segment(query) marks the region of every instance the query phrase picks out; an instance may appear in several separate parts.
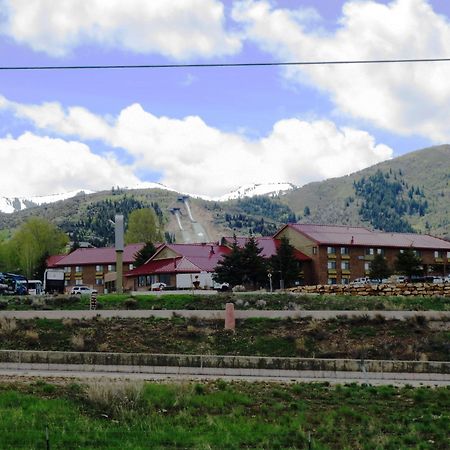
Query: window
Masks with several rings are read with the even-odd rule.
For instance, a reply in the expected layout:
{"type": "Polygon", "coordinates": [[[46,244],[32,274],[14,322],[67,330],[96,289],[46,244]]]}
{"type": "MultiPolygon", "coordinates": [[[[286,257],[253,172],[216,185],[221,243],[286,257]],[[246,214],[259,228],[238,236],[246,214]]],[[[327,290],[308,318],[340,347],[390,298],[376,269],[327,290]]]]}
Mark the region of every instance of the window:
{"type": "Polygon", "coordinates": [[[75,285],[83,285],[83,280],[81,279],[76,279],[75,281],[75,285]]]}
{"type": "Polygon", "coordinates": [[[375,253],[375,249],[373,248],[366,248],[366,255],[374,255],[375,253]]]}
{"type": "Polygon", "coordinates": [[[138,279],[138,286],[141,287],[145,286],[146,277],[144,276],[139,276],[138,279]]]}
{"type": "Polygon", "coordinates": [[[96,272],[103,272],[103,265],[96,265],[96,272]]]}
{"type": "Polygon", "coordinates": [[[404,253],[404,249],[400,249],[400,254],[403,254],[404,253]]]}
{"type": "Polygon", "coordinates": [[[109,264],[108,267],[108,271],[115,271],[116,269],[116,265],[114,264],[109,264]]]}
{"type": "Polygon", "coordinates": [[[171,279],[170,274],[160,274],[159,277],[159,282],[163,282],[164,283],[168,286],[172,285],[171,284],[171,279]]]}
{"type": "Polygon", "coordinates": [[[315,245],[313,248],[312,246],[313,255],[316,255],[317,253],[317,248],[315,245]]]}
{"type": "Polygon", "coordinates": [[[450,259],[450,251],[447,251],[447,259],[450,259]]]}
{"type": "Polygon", "coordinates": [[[434,258],[442,258],[443,256],[443,252],[441,251],[434,251],[434,258]]]}
{"type": "Polygon", "coordinates": [[[341,261],[341,269],[344,270],[350,270],[350,262],[348,261],[341,261]]]}
{"type": "Polygon", "coordinates": [[[327,266],[329,271],[330,270],[335,270],[336,268],[336,261],[332,260],[333,261],[328,261],[327,266]]]}
{"type": "Polygon", "coordinates": [[[65,266],[64,268],[64,272],[67,273],[71,273],[71,266],[65,266]]]}
{"type": "Polygon", "coordinates": [[[134,268],[134,264],[129,264],[128,268],[129,270],[133,270],[134,268]]]}
{"type": "Polygon", "coordinates": [[[341,255],[349,255],[349,248],[345,247],[341,247],[340,250],[341,255]]]}
{"type": "Polygon", "coordinates": [[[95,284],[99,286],[103,285],[103,279],[101,278],[96,278],[95,284]]]}
{"type": "Polygon", "coordinates": [[[82,272],[82,266],[76,266],[75,268],[75,272],[80,273],[82,272]]]}
{"type": "Polygon", "coordinates": [[[416,257],[420,257],[421,255],[421,251],[419,250],[413,250],[413,252],[416,257]]]}
{"type": "Polygon", "coordinates": [[[327,247],[327,254],[332,254],[332,255],[336,254],[336,248],[334,247],[327,247]]]}
{"type": "Polygon", "coordinates": [[[328,282],[327,280],[328,285],[336,285],[337,283],[337,279],[335,278],[328,278],[328,282]]]}
{"type": "Polygon", "coordinates": [[[364,266],[365,271],[370,271],[371,267],[371,263],[370,262],[366,262],[365,261],[364,266]]]}
{"type": "Polygon", "coordinates": [[[384,249],[378,248],[377,250],[377,254],[385,256],[384,255],[384,249]]]}
{"type": "Polygon", "coordinates": [[[345,284],[343,285],[349,284],[350,280],[351,279],[347,277],[343,277],[341,280],[341,284],[345,284]]]}

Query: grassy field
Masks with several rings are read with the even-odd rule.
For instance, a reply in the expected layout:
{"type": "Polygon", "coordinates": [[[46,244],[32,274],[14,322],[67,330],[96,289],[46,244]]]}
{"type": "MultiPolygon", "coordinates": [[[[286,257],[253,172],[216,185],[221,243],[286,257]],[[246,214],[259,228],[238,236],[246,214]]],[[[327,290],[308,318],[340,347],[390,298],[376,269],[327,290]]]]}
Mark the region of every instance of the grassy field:
{"type": "Polygon", "coordinates": [[[285,320],[269,319],[249,319],[237,322],[236,332],[225,330],[223,320],[188,319],[175,316],[170,319],[151,318],[147,319],[104,319],[84,320],[66,319],[62,320],[38,319],[28,320],[0,319],[0,349],[34,350],[85,351],[185,354],[241,355],[294,357],[386,359],[450,361],[450,322],[446,328],[435,328],[421,317],[404,321],[385,321],[382,317],[372,320],[365,318],[341,318],[333,320],[289,319],[285,320]]]}
{"type": "Polygon", "coordinates": [[[348,385],[332,387],[324,384],[229,383],[219,380],[215,382],[174,384],[98,382],[92,385],[66,384],[50,384],[40,381],[29,384],[0,384],[0,449],[46,449],[46,427],[51,449],[165,449],[169,448],[208,449],[390,449],[447,449],[450,445],[448,432],[450,425],[450,388],[397,388],[390,386],[379,387],[348,385]]]}
{"type": "MultiPolygon", "coordinates": [[[[238,309],[256,309],[279,310],[287,309],[324,310],[422,310],[450,311],[450,297],[425,297],[421,298],[405,297],[375,297],[341,296],[316,296],[285,294],[252,294],[236,294],[226,293],[206,295],[196,295],[191,293],[181,294],[172,294],[168,293],[161,295],[141,295],[137,296],[109,294],[98,296],[99,308],[108,309],[189,309],[193,310],[204,309],[224,309],[226,302],[234,302],[238,309]]],[[[85,310],[89,308],[89,298],[76,296],[58,296],[56,297],[0,297],[0,309],[12,310],[47,309],[85,310]]]]}

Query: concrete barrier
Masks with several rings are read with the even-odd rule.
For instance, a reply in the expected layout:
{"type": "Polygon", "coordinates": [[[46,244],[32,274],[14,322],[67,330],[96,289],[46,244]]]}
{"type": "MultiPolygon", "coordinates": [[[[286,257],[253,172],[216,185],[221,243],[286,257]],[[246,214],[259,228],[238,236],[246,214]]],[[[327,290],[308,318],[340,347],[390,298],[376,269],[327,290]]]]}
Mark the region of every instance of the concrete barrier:
{"type": "Polygon", "coordinates": [[[139,373],[153,371],[155,367],[217,369],[263,370],[329,372],[408,373],[424,374],[428,373],[441,374],[450,374],[450,362],[428,361],[372,360],[295,358],[244,356],[199,355],[124,353],[78,352],[0,350],[0,368],[16,368],[14,367],[65,370],[75,367],[79,370],[97,371],[109,367],[111,371],[126,371],[139,373]]]}

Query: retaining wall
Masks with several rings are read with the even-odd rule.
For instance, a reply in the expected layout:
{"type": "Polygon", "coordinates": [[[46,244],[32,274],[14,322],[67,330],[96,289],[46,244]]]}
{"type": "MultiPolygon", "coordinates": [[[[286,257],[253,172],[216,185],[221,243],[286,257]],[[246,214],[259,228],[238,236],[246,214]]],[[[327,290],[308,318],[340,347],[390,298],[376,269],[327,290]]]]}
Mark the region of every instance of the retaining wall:
{"type": "Polygon", "coordinates": [[[307,294],[336,295],[369,296],[403,296],[426,297],[438,296],[439,297],[450,297],[450,283],[435,284],[425,283],[402,283],[400,284],[370,284],[358,286],[356,285],[322,285],[302,286],[291,289],[291,292],[307,294]]]}
{"type": "Polygon", "coordinates": [[[113,366],[119,370],[121,366],[131,367],[133,372],[148,372],[147,367],[183,367],[206,368],[235,369],[264,369],[269,370],[355,372],[394,373],[423,373],[450,374],[450,362],[421,361],[328,359],[304,358],[288,358],[241,356],[196,355],[121,353],[77,352],[34,351],[0,350],[0,365],[9,368],[19,364],[31,367],[40,365],[44,369],[66,370],[75,366],[84,366],[86,370],[97,371],[102,366],[113,366]]]}

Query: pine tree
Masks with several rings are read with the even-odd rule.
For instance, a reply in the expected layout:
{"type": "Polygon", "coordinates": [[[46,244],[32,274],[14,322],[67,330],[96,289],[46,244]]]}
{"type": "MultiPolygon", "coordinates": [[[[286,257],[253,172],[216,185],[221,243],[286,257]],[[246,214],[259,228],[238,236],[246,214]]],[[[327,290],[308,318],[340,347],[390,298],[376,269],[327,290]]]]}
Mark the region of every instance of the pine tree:
{"type": "Polygon", "coordinates": [[[266,259],[260,255],[262,249],[258,247],[255,236],[251,236],[246,243],[242,251],[242,271],[244,275],[244,284],[250,284],[254,290],[258,287],[266,285],[267,279],[267,271],[268,267],[266,259]]]}
{"type": "Polygon", "coordinates": [[[381,254],[376,254],[373,259],[370,268],[370,273],[369,275],[371,279],[378,280],[382,280],[389,277],[391,275],[391,271],[388,265],[386,258],[381,254]]]}
{"type": "Polygon", "coordinates": [[[281,285],[280,280],[284,280],[284,287],[291,287],[299,277],[299,263],[295,257],[295,248],[289,243],[289,239],[284,236],[280,239],[280,244],[275,255],[272,256],[270,260],[270,268],[273,275],[273,281],[275,286],[281,285]]]}
{"type": "Polygon", "coordinates": [[[243,269],[242,251],[239,247],[237,243],[236,236],[234,236],[234,240],[229,254],[222,257],[215,269],[215,273],[213,277],[214,280],[220,283],[228,283],[232,286],[243,284],[243,276],[242,267],[243,269]]]}
{"type": "Polygon", "coordinates": [[[398,254],[397,259],[395,263],[395,267],[398,272],[408,277],[409,280],[411,277],[416,275],[420,275],[423,271],[421,264],[422,264],[421,258],[416,255],[412,248],[409,248],[398,254]]]}
{"type": "Polygon", "coordinates": [[[134,263],[135,267],[138,267],[144,264],[145,264],[150,257],[156,252],[156,249],[152,242],[147,242],[141,250],[137,252],[134,256],[135,257],[135,261],[134,263]]]}

